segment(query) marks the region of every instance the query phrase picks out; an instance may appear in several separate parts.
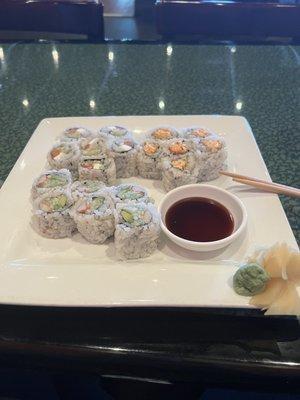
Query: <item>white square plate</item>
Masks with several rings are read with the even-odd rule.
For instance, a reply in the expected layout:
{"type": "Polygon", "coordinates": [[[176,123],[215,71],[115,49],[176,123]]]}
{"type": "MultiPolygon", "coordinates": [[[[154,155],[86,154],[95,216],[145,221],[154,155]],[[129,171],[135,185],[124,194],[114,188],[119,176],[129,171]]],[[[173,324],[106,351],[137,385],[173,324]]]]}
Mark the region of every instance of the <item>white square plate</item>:
{"type": "MultiPolygon", "coordinates": [[[[172,125],[178,128],[194,125],[202,125],[224,136],[228,146],[230,170],[263,179],[271,180],[248,123],[244,118],[235,116],[127,116],[121,117],[98,117],[52,118],[41,121],[7,179],[0,192],[0,241],[1,245],[0,264],[0,303],[72,306],[186,306],[209,307],[249,307],[247,298],[236,295],[230,286],[231,278],[239,263],[258,246],[270,246],[279,241],[285,241],[296,249],[296,242],[277,195],[265,193],[234,183],[229,178],[223,177],[209,183],[228,189],[241,198],[247,208],[248,216],[247,233],[239,241],[220,251],[206,254],[186,251],[162,238],[159,250],[149,258],[127,262],[116,261],[113,240],[104,245],[95,245],[88,243],[77,234],[72,238],[53,240],[41,237],[33,231],[30,222],[31,216],[30,191],[33,180],[45,169],[46,154],[62,130],[76,124],[93,128],[108,125],[123,125],[133,130],[137,140],[145,130],[158,125],[172,125]]],[[[147,187],[157,204],[164,194],[160,182],[135,178],[121,181],[136,182],[147,187]]]]}

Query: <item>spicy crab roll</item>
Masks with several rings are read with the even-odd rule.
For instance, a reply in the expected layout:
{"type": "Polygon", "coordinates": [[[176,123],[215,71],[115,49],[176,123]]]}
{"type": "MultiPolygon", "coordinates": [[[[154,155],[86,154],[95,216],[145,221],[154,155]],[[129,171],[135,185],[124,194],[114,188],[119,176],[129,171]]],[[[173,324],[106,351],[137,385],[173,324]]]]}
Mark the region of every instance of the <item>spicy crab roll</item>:
{"type": "Polygon", "coordinates": [[[80,199],[76,202],[73,208],[72,214],[78,230],[86,240],[92,243],[103,243],[105,240],[113,235],[115,229],[114,206],[111,198],[105,189],[94,193],[93,194],[80,199]]]}
{"type": "Polygon", "coordinates": [[[86,128],[82,127],[72,127],[65,129],[62,133],[60,138],[62,142],[75,142],[79,141],[84,138],[94,137],[93,136],[93,132],[90,130],[86,128]]]}
{"type": "Polygon", "coordinates": [[[92,159],[90,158],[80,160],[78,167],[79,177],[80,180],[97,180],[103,182],[108,185],[112,185],[115,184],[116,178],[116,168],[114,160],[110,157],[104,154],[103,153],[100,157],[92,159]]]}
{"type": "Polygon", "coordinates": [[[68,169],[71,173],[73,178],[76,178],[78,175],[78,164],[80,157],[80,151],[77,143],[69,143],[65,142],[65,143],[56,144],[49,152],[47,158],[50,166],[54,169],[68,169]]]}
{"type": "Polygon", "coordinates": [[[182,137],[198,142],[209,137],[213,135],[213,133],[209,130],[205,128],[201,127],[190,127],[182,130],[182,137]]]}
{"type": "Polygon", "coordinates": [[[99,132],[99,136],[104,140],[109,141],[116,139],[127,138],[132,138],[132,134],[129,130],[124,127],[116,126],[108,126],[100,128],[99,132]]]}
{"type": "Polygon", "coordinates": [[[175,138],[179,136],[179,132],[175,129],[171,127],[167,126],[163,126],[152,129],[146,135],[148,138],[156,141],[163,142],[175,138]]]}
{"type": "Polygon", "coordinates": [[[50,170],[43,173],[35,180],[32,189],[32,198],[34,199],[43,194],[50,192],[59,188],[64,189],[68,188],[72,184],[72,180],[70,172],[66,169],[59,170],[50,170]]]}
{"type": "Polygon", "coordinates": [[[70,237],[76,229],[76,226],[70,214],[71,207],[73,204],[73,200],[69,191],[62,189],[58,189],[50,193],[46,193],[36,199],[34,202],[33,221],[33,225],[36,231],[43,236],[50,238],[59,238],[70,237]]]}
{"type": "Polygon", "coordinates": [[[225,164],[227,157],[227,152],[225,143],[220,137],[215,135],[215,136],[205,139],[198,143],[197,147],[197,151],[199,159],[199,167],[200,165],[198,180],[200,182],[205,181],[209,181],[215,179],[219,177],[219,172],[225,168],[225,164]]]}
{"type": "Polygon", "coordinates": [[[136,175],[136,165],[137,145],[135,141],[131,138],[125,137],[127,138],[116,139],[111,142],[110,147],[110,156],[114,159],[116,167],[116,178],[126,178],[131,177],[136,175]]]}
{"type": "Polygon", "coordinates": [[[83,158],[96,158],[101,155],[107,152],[107,148],[105,143],[98,137],[89,137],[91,138],[83,139],[81,140],[79,146],[81,154],[83,158]]]}
{"type": "Polygon", "coordinates": [[[189,154],[172,158],[165,158],[162,163],[162,179],[163,185],[166,191],[169,191],[175,188],[183,185],[196,183],[198,178],[199,172],[199,168],[197,160],[197,157],[195,153],[189,153],[189,154]]]}
{"type": "Polygon", "coordinates": [[[83,180],[81,181],[75,181],[71,186],[71,193],[74,200],[75,201],[79,200],[81,198],[91,195],[96,192],[105,187],[105,183],[98,180],[83,180]]]}
{"type": "Polygon", "coordinates": [[[160,143],[157,141],[149,139],[145,141],[139,146],[137,154],[137,169],[140,176],[144,178],[151,179],[161,179],[161,168],[160,164],[161,160],[162,150],[160,143]]]}
{"type": "Polygon", "coordinates": [[[151,198],[150,198],[146,189],[138,185],[132,184],[122,184],[120,185],[112,188],[111,193],[111,195],[115,204],[121,202],[146,202],[144,203],[152,202],[151,198]]]}
{"type": "Polygon", "coordinates": [[[144,258],[150,256],[157,248],[159,239],[160,227],[158,214],[156,209],[152,204],[138,203],[118,203],[116,206],[116,219],[115,242],[116,253],[118,258],[122,260],[144,258]]]}
{"type": "Polygon", "coordinates": [[[183,138],[175,138],[164,143],[163,146],[163,152],[162,159],[167,158],[174,158],[179,157],[190,154],[191,153],[195,153],[195,147],[194,143],[190,140],[187,140],[183,138]]]}

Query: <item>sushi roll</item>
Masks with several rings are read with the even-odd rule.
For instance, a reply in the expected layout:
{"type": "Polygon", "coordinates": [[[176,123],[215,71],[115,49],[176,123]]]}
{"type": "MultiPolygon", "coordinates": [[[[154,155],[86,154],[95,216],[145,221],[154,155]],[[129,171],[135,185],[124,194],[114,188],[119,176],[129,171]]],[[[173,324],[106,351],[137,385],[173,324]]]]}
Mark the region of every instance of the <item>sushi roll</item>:
{"type": "Polygon", "coordinates": [[[116,218],[115,245],[117,257],[122,260],[144,258],[150,256],[157,248],[159,240],[160,228],[158,212],[152,204],[138,203],[118,203],[116,206],[116,210],[115,214],[116,218]]]}
{"type": "Polygon", "coordinates": [[[162,163],[162,182],[164,187],[167,192],[175,188],[183,185],[196,183],[198,178],[199,172],[198,160],[196,153],[189,152],[189,154],[172,158],[165,158],[162,163]]]}
{"type": "Polygon", "coordinates": [[[50,193],[46,193],[39,197],[34,201],[33,220],[33,225],[36,231],[44,237],[53,238],[59,238],[70,237],[76,229],[76,226],[70,214],[71,207],[74,203],[69,190],[61,189],[57,189],[50,193]]]}
{"type": "Polygon", "coordinates": [[[160,164],[162,151],[161,145],[159,142],[150,139],[145,141],[139,146],[137,154],[137,167],[138,173],[141,177],[149,179],[161,179],[161,168],[160,164]]]}
{"type": "Polygon", "coordinates": [[[124,127],[116,126],[105,126],[107,127],[102,127],[99,131],[99,135],[103,140],[110,141],[120,138],[132,138],[132,133],[124,127]]]}
{"type": "Polygon", "coordinates": [[[63,142],[77,142],[84,138],[88,138],[93,136],[93,132],[88,129],[83,127],[72,127],[65,129],[61,135],[60,140],[63,142]]]}
{"type": "Polygon", "coordinates": [[[171,127],[165,126],[161,126],[163,127],[158,127],[151,130],[146,134],[147,138],[160,142],[164,142],[171,139],[175,138],[179,136],[179,132],[175,129],[171,127]]]}
{"type": "Polygon", "coordinates": [[[187,140],[183,138],[175,138],[164,143],[163,145],[163,149],[162,160],[166,159],[164,158],[169,158],[173,159],[174,158],[188,155],[190,153],[195,153],[195,145],[191,140],[187,140]]]}
{"type": "Polygon", "coordinates": [[[213,133],[207,129],[202,127],[189,127],[191,128],[187,128],[182,131],[182,137],[192,140],[197,143],[198,142],[213,135],[213,133]]]}
{"type": "Polygon", "coordinates": [[[131,177],[136,175],[136,166],[137,144],[133,139],[126,137],[127,138],[116,139],[111,142],[110,147],[110,156],[114,159],[116,167],[116,178],[126,178],[131,177]]]}
{"type": "Polygon", "coordinates": [[[83,158],[96,158],[101,155],[107,152],[107,148],[105,143],[98,137],[90,137],[92,138],[82,139],[80,142],[79,146],[81,154],[83,158]]]}
{"type": "Polygon", "coordinates": [[[80,157],[80,151],[77,143],[69,143],[65,142],[65,143],[56,144],[49,152],[47,157],[49,165],[54,169],[68,169],[71,173],[75,180],[78,175],[78,164],[80,157]]]}
{"type": "Polygon", "coordinates": [[[115,229],[114,206],[111,198],[105,189],[94,193],[93,194],[80,199],[76,202],[73,208],[72,214],[78,230],[85,239],[92,243],[104,243],[106,239],[112,236],[115,229]]]}
{"type": "Polygon", "coordinates": [[[80,181],[75,181],[71,186],[71,190],[72,198],[73,198],[75,202],[81,198],[91,195],[96,192],[105,187],[105,185],[103,182],[96,180],[84,180],[80,181]]]}
{"type": "Polygon", "coordinates": [[[199,169],[198,182],[209,181],[215,179],[219,177],[219,172],[225,168],[225,164],[227,157],[227,152],[225,142],[219,136],[215,135],[203,140],[199,142],[197,146],[197,150],[199,161],[199,169]]]}
{"type": "Polygon", "coordinates": [[[104,154],[97,158],[89,158],[85,159],[85,158],[80,161],[78,166],[79,180],[97,180],[103,182],[107,185],[111,185],[115,184],[116,178],[116,168],[114,160],[110,157],[104,154]]]}
{"type": "Polygon", "coordinates": [[[130,202],[128,201],[137,202],[142,202],[147,203],[152,201],[148,194],[146,189],[138,185],[132,184],[122,184],[120,185],[112,188],[111,193],[113,200],[115,204],[121,202],[130,202]]]}
{"type": "Polygon", "coordinates": [[[53,191],[59,188],[64,189],[68,188],[72,182],[72,178],[70,172],[66,169],[62,169],[60,170],[50,170],[43,173],[35,180],[31,191],[33,200],[37,198],[37,197],[49,192],[53,191]]]}

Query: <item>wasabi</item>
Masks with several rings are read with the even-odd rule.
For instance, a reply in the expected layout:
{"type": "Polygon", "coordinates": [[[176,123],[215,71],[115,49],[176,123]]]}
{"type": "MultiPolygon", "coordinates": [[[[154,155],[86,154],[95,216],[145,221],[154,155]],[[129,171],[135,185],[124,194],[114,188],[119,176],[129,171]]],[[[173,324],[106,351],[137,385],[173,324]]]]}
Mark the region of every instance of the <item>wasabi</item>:
{"type": "Polygon", "coordinates": [[[238,269],[233,278],[233,287],[236,293],[243,296],[252,296],[262,292],[265,290],[266,284],[270,278],[266,271],[259,265],[255,263],[249,263],[243,265],[238,269]]]}

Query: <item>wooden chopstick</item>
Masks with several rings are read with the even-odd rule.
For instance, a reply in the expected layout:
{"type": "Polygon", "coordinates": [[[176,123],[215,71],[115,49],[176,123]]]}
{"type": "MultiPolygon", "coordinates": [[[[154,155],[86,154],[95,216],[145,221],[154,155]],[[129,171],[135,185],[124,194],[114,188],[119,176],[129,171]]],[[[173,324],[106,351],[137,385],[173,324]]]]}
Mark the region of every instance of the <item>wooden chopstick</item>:
{"type": "Polygon", "coordinates": [[[278,194],[282,194],[293,197],[300,197],[300,189],[276,183],[266,181],[259,179],[246,176],[225,171],[221,171],[220,174],[232,177],[234,181],[261,189],[270,192],[278,194]]]}

